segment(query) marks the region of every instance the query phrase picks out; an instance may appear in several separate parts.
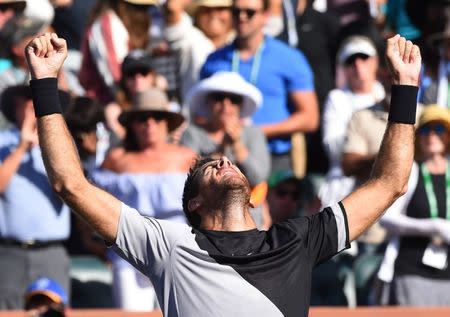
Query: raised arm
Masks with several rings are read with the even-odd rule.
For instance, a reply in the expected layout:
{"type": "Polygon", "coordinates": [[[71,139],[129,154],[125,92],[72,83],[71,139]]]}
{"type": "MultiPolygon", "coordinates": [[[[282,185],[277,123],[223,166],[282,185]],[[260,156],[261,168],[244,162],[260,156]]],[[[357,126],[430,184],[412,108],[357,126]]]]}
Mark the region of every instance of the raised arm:
{"type": "Polygon", "coordinates": [[[414,151],[414,126],[419,76],[421,65],[421,58],[419,48],[398,35],[387,40],[387,50],[386,55],[393,79],[393,84],[389,120],[382,143],[373,168],[369,181],[342,201],[347,214],[350,240],[354,240],[366,229],[379,218],[382,213],[399,197],[406,192],[410,172],[413,161],[414,151]]]}
{"type": "Polygon", "coordinates": [[[29,108],[26,108],[23,122],[20,128],[21,129],[20,142],[17,146],[16,149],[9,154],[0,165],[0,193],[4,193],[12,178],[16,174],[20,167],[23,157],[27,152],[30,149],[38,143],[36,128],[36,123],[34,117],[33,109],[29,108]]]}
{"type": "Polygon", "coordinates": [[[121,205],[120,201],[102,190],[90,184],[84,176],[81,164],[72,138],[68,130],[61,112],[57,89],[57,75],[67,55],[67,48],[65,40],[52,33],[47,33],[32,40],[25,49],[25,53],[32,80],[30,84],[32,90],[34,107],[37,120],[39,140],[45,165],[49,180],[53,188],[72,209],[81,216],[107,241],[114,242],[116,238],[121,205]]]}

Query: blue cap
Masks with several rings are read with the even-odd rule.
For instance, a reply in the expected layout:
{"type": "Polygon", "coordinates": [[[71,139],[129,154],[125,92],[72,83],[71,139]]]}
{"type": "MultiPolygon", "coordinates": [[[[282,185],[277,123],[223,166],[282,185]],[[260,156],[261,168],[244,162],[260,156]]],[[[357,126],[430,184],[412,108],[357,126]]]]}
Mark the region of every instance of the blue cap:
{"type": "Polygon", "coordinates": [[[67,294],[64,289],[60,285],[59,283],[52,279],[45,277],[41,277],[31,283],[28,287],[25,294],[25,301],[27,302],[32,296],[37,295],[44,295],[48,297],[56,303],[61,303],[67,306],[68,300],[67,294]]]}

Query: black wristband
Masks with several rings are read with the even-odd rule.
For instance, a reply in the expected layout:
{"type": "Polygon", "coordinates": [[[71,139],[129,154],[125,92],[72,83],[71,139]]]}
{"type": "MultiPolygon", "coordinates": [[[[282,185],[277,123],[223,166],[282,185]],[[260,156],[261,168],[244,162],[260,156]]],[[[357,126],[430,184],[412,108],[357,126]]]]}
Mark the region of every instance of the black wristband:
{"type": "Polygon", "coordinates": [[[31,80],[30,85],[33,101],[34,108],[36,117],[40,117],[52,114],[58,113],[62,113],[62,110],[59,97],[57,82],[57,78],[42,78],[44,79],[31,80]]]}
{"type": "Polygon", "coordinates": [[[418,88],[417,86],[401,85],[393,85],[392,87],[390,104],[388,120],[392,122],[408,124],[415,124],[417,103],[418,88]]]}

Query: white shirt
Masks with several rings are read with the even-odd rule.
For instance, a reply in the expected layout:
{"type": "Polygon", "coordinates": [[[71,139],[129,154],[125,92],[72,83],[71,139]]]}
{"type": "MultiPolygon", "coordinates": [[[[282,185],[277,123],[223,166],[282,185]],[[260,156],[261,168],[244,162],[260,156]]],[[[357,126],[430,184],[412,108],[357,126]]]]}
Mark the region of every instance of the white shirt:
{"type": "Polygon", "coordinates": [[[319,192],[319,196],[323,206],[328,206],[343,199],[353,189],[354,179],[344,176],[341,165],[342,156],[348,122],[354,112],[367,108],[381,101],[385,96],[385,91],[382,85],[378,82],[376,82],[371,93],[365,94],[355,94],[349,89],[335,89],[330,92],[325,102],[322,125],[323,133],[323,144],[330,161],[330,168],[327,174],[326,180],[319,192]]]}

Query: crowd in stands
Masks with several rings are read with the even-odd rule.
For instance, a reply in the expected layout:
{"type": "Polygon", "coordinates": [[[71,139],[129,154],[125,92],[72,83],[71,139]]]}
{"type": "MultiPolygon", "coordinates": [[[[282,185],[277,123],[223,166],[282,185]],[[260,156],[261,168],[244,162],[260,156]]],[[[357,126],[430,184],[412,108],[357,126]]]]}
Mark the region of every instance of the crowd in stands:
{"type": "Polygon", "coordinates": [[[147,311],[159,309],[152,283],[108,248],[103,241],[56,196],[48,182],[38,142],[24,49],[33,37],[49,30],[68,40],[69,55],[57,79],[65,118],[75,143],[86,175],[93,182],[146,216],[193,224],[199,220],[183,213],[182,197],[184,182],[191,164],[197,156],[227,156],[246,176],[251,187],[252,213],[260,230],[269,230],[271,224],[295,217],[310,215],[341,200],[368,179],[383,136],[391,94],[387,66],[383,59],[385,40],[396,32],[418,44],[424,58],[418,101],[416,159],[411,173],[408,192],[397,202],[347,250],[317,268],[313,274],[311,304],[344,306],[377,305],[450,305],[450,269],[448,263],[450,240],[450,81],[450,3],[444,0],[22,0],[0,0],[0,282],[0,310],[27,309],[39,310],[43,303],[52,302],[51,308],[62,315],[71,300],[70,256],[83,254],[96,257],[110,267],[112,274],[112,300],[116,308],[147,311]],[[37,304],[31,304],[31,293],[38,296],[37,304]]]}

